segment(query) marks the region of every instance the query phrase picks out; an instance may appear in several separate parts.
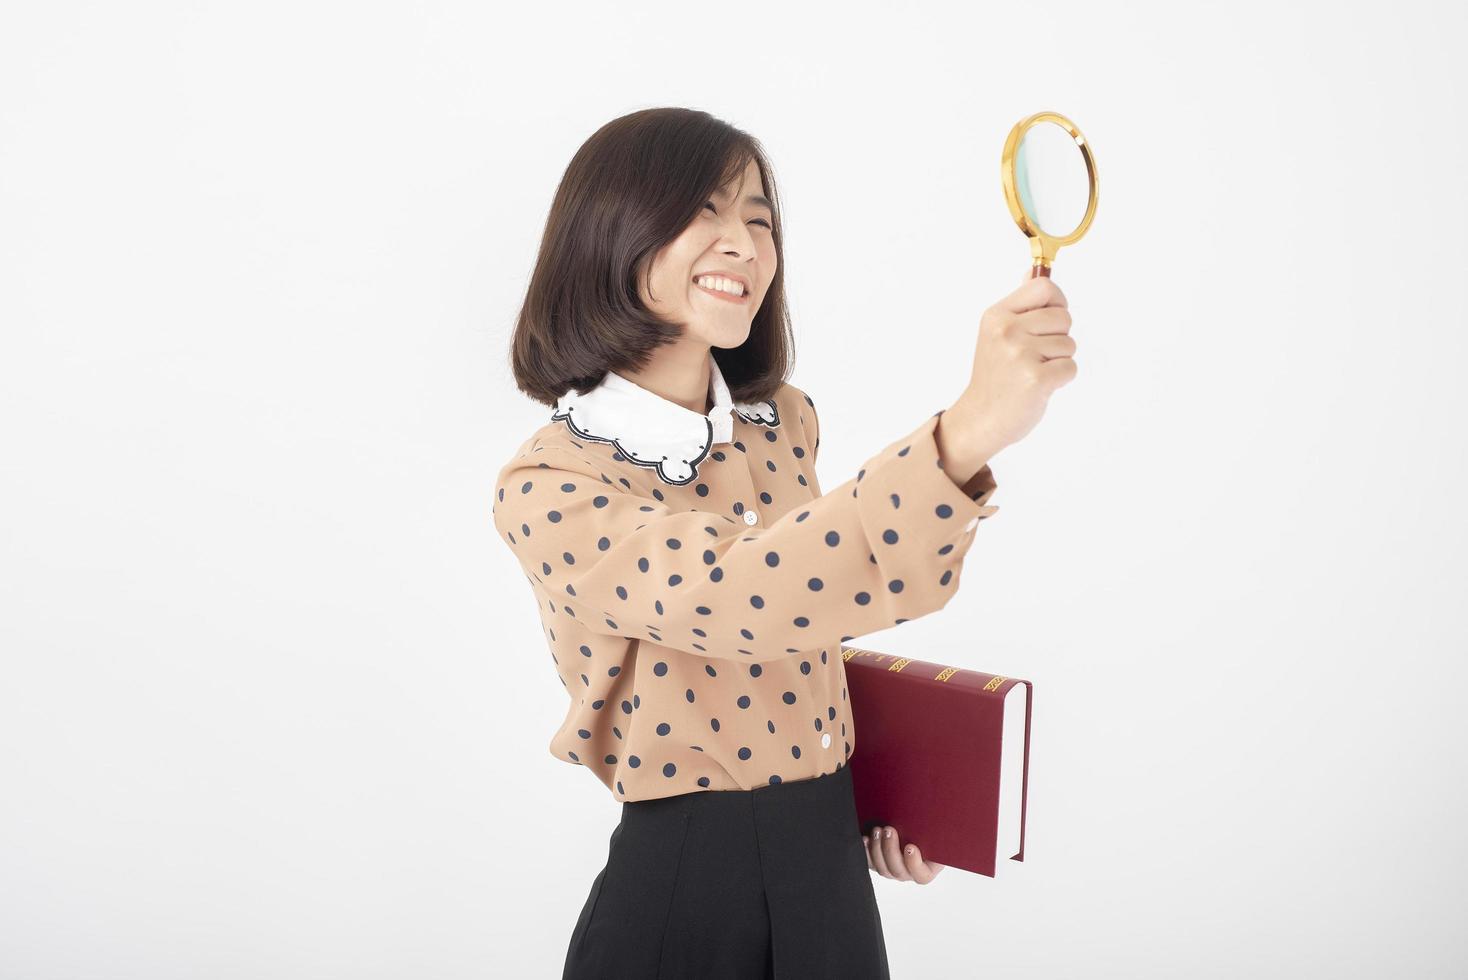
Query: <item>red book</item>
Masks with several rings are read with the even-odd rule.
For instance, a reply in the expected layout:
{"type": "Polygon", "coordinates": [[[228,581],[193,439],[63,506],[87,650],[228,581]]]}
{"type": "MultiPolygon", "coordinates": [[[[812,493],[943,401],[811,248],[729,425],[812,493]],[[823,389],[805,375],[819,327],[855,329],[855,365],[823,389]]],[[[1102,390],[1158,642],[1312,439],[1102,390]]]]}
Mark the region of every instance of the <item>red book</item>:
{"type": "Polygon", "coordinates": [[[925,860],[993,877],[1001,856],[1023,861],[1032,685],[1031,681],[888,655],[845,645],[841,646],[855,739],[849,762],[859,823],[864,835],[876,824],[894,826],[903,844],[915,843],[925,860]]]}

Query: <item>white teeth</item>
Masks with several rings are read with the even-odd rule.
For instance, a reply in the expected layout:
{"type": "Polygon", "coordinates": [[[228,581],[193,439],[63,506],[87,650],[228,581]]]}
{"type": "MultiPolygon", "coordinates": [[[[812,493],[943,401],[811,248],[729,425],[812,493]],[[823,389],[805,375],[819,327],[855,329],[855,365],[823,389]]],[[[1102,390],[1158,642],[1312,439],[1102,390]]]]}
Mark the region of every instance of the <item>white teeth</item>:
{"type": "Polygon", "coordinates": [[[740,283],[719,277],[700,277],[695,279],[696,283],[705,288],[720,290],[739,296],[744,296],[744,288],[740,283]]]}

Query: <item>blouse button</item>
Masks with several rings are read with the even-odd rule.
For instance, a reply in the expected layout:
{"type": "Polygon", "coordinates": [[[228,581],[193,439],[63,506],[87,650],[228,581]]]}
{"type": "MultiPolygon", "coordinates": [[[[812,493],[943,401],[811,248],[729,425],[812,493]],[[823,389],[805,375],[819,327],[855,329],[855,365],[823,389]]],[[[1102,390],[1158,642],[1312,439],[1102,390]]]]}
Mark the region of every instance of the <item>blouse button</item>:
{"type": "Polygon", "coordinates": [[[747,525],[754,525],[758,519],[754,510],[746,510],[744,513],[744,520],[747,525]]]}
{"type": "Polygon", "coordinates": [[[823,748],[829,748],[831,741],[831,737],[829,732],[822,735],[821,743],[823,748]]]}

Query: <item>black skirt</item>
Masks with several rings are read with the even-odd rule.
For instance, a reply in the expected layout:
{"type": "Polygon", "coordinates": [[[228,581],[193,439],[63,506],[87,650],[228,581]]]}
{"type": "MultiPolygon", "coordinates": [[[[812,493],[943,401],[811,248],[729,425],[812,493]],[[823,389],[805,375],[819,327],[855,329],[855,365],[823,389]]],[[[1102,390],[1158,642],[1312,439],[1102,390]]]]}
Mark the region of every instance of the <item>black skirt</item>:
{"type": "Polygon", "coordinates": [[[800,980],[887,980],[889,973],[882,927],[855,808],[849,765],[831,774],[743,791],[702,791],[653,800],[623,802],[620,822],[611,834],[607,864],[596,877],[571,937],[562,980],[696,978],[800,980]]]}

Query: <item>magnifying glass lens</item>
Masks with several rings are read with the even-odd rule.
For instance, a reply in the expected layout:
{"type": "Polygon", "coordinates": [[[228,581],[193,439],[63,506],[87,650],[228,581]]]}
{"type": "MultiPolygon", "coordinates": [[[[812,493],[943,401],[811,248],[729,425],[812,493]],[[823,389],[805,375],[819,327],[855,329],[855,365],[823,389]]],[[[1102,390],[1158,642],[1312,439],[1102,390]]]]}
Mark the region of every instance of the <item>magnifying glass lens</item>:
{"type": "Polygon", "coordinates": [[[1044,120],[1033,125],[1024,133],[1015,156],[1015,184],[1024,210],[1039,229],[1049,236],[1062,239],[1075,231],[1084,219],[1090,199],[1090,179],[1084,156],[1074,137],[1062,125],[1044,120]]]}

